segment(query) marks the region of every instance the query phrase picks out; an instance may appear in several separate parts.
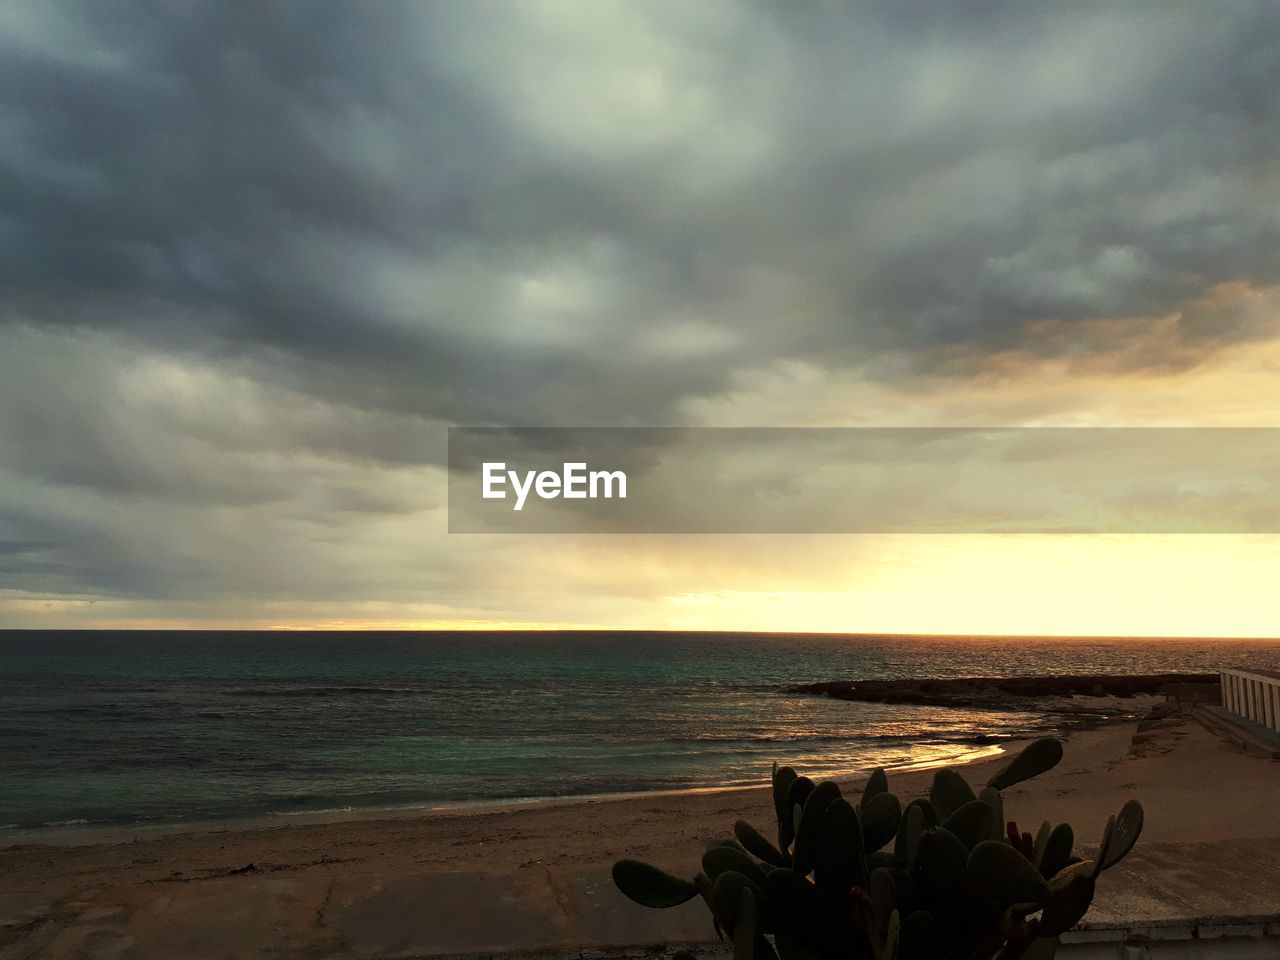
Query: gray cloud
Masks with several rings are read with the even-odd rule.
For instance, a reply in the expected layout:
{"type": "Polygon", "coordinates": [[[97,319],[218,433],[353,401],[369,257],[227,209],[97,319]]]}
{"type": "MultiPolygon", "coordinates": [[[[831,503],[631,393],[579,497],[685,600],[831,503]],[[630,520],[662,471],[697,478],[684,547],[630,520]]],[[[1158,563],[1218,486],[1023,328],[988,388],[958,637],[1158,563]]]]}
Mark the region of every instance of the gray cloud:
{"type": "MultiPolygon", "coordinates": [[[[825,4],[278,3],[267,7],[190,0],[176,4],[8,4],[0,21],[0,338],[3,370],[0,460],[7,482],[4,569],[134,596],[182,589],[179,573],[233,594],[256,574],[226,572],[246,543],[186,511],[240,511],[279,531],[278,572],[245,564],[285,593],[312,577],[330,590],[357,561],[386,565],[376,539],[299,564],[296,519],[361,539],[362,517],[432,511],[445,423],[676,423],[686,402],[731,389],[741,373],[790,359],[861,377],[973,371],[1005,352],[1108,358],[1125,368],[1185,365],[1221,346],[1276,334],[1272,312],[1238,307],[1215,289],[1265,290],[1280,283],[1279,11],[1268,2],[1169,6],[862,4],[841,12],[825,4]],[[163,504],[168,520],[136,543],[102,511],[163,504]]],[[[449,562],[437,554],[431,568],[448,580],[449,562]]]]}

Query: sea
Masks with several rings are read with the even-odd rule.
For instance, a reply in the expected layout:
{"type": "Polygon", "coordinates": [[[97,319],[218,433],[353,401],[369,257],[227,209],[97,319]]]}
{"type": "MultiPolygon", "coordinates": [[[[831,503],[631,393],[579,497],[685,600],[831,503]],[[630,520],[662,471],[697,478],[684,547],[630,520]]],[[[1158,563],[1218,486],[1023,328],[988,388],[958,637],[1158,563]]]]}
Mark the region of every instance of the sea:
{"type": "Polygon", "coordinates": [[[1236,640],[964,638],[709,633],[560,632],[230,632],[0,631],[0,843],[28,833],[215,822],[233,818],[289,818],[749,784],[765,780],[775,760],[815,776],[960,758],[997,741],[1043,730],[1053,719],[1039,710],[983,710],[857,703],[786,692],[790,685],[824,680],[1209,671],[1236,664],[1280,668],[1280,643],[1236,640]]]}

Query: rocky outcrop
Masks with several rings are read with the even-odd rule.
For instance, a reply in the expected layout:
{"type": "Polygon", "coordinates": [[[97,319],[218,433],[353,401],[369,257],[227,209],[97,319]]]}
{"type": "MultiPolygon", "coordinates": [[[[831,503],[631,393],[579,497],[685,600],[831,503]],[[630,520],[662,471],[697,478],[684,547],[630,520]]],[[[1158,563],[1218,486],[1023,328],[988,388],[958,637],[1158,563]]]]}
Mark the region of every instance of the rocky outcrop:
{"type": "Polygon", "coordinates": [[[993,709],[1037,709],[1048,701],[1074,697],[1129,697],[1167,694],[1171,686],[1218,684],[1218,674],[1153,674],[1148,675],[1083,675],[925,679],[834,681],[805,684],[789,688],[789,692],[826,695],[838,699],[868,702],[993,709]]]}

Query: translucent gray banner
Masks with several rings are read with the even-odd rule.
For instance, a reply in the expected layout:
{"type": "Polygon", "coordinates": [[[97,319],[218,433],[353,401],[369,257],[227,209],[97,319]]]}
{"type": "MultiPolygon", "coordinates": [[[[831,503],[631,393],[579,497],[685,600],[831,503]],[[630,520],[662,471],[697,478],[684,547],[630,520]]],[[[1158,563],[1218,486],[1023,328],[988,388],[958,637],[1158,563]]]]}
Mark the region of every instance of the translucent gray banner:
{"type": "Polygon", "coordinates": [[[449,432],[449,529],[451,533],[718,533],[1280,533],[1280,428],[451,428],[449,432]]]}

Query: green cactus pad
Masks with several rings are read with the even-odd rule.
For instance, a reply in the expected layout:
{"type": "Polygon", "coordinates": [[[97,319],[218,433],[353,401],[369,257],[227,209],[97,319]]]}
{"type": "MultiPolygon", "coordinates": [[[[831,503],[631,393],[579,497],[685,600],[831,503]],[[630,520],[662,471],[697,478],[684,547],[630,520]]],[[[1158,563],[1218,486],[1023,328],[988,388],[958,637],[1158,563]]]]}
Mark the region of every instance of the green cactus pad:
{"type": "MultiPolygon", "coordinates": [[[[853,885],[866,885],[866,868],[861,826],[856,811],[846,799],[837,796],[825,809],[815,838],[814,863],[815,880],[821,889],[836,900],[844,899],[853,885]]],[[[805,872],[801,860],[801,843],[797,841],[797,872],[805,872]]]]}
{"type": "Polygon", "coordinates": [[[987,784],[1000,791],[1050,770],[1060,762],[1063,754],[1063,746],[1061,741],[1054,738],[1040,738],[1029,744],[990,779],[987,784]]]}
{"type": "Polygon", "coordinates": [[[788,858],[750,824],[744,820],[737,820],[734,825],[734,833],[744,849],[762,861],[773,866],[784,867],[789,865],[788,858]]]}
{"type": "Polygon", "coordinates": [[[873,771],[864,787],[860,805],[865,808],[868,801],[874,796],[888,792],[887,776],[883,768],[878,768],[873,771]]]}
{"type": "Polygon", "coordinates": [[[1089,871],[1077,870],[1068,870],[1060,873],[1050,880],[1041,920],[1041,931],[1047,936],[1055,937],[1073,928],[1086,914],[1093,900],[1095,889],[1095,882],[1089,871]]]}
{"type": "Polygon", "coordinates": [[[1073,872],[1078,871],[1085,873],[1091,877],[1096,881],[1101,871],[1098,869],[1096,860],[1089,859],[1081,860],[1073,857],[1073,861],[1059,873],[1073,872]]]}
{"type": "Polygon", "coordinates": [[[941,825],[941,818],[931,801],[926,797],[921,797],[910,802],[907,806],[918,806],[924,816],[926,828],[932,828],[941,825]]]}
{"type": "Polygon", "coordinates": [[[903,813],[901,824],[895,842],[894,853],[895,861],[902,866],[908,866],[915,861],[920,838],[927,827],[925,812],[919,804],[914,802],[909,804],[903,813]]]}
{"type": "Polygon", "coordinates": [[[948,817],[943,825],[960,839],[968,849],[972,849],[977,843],[990,838],[994,816],[994,812],[989,804],[979,799],[968,802],[960,807],[948,817]]]}
{"type": "Polygon", "coordinates": [[[1111,841],[1107,848],[1104,859],[1100,854],[1103,869],[1110,869],[1127,855],[1136,843],[1141,833],[1144,821],[1144,811],[1142,805],[1136,800],[1128,800],[1115,819],[1115,825],[1112,832],[1111,841]]]}
{"type": "Polygon", "coordinates": [[[809,873],[813,868],[819,843],[819,836],[822,820],[828,806],[834,801],[841,798],[839,788],[833,781],[822,781],[807,797],[802,808],[801,816],[797,827],[793,855],[793,866],[797,873],[804,875],[809,873]]]}
{"type": "Polygon", "coordinates": [[[1062,823],[1054,827],[1047,839],[1037,864],[1043,877],[1050,878],[1061,872],[1069,864],[1074,843],[1074,831],[1068,823],[1062,823]]]}
{"type": "Polygon", "coordinates": [[[1096,879],[1101,873],[1105,866],[1107,856],[1111,846],[1114,834],[1116,822],[1116,815],[1111,815],[1106,823],[1092,870],[1092,876],[1096,879]]]}
{"type": "MultiPolygon", "coordinates": [[[[702,899],[714,917],[715,912],[713,898],[713,881],[703,873],[699,872],[694,878],[694,882],[702,899]]],[[[717,933],[719,933],[718,921],[717,923],[717,933]]]]}
{"type": "Polygon", "coordinates": [[[772,916],[768,914],[767,899],[763,888],[755,883],[753,879],[735,871],[727,871],[715,879],[712,895],[715,915],[731,935],[735,932],[740,919],[737,910],[741,902],[741,892],[745,889],[750,890],[753,895],[753,923],[764,929],[767,925],[771,926],[772,916]]]}
{"type": "Polygon", "coordinates": [[[794,838],[791,822],[791,809],[789,799],[789,790],[798,777],[796,771],[790,767],[778,767],[775,762],[772,779],[772,794],[775,813],[779,828],[779,844],[785,850],[794,838]]]}
{"type": "Polygon", "coordinates": [[[816,786],[813,780],[805,776],[797,776],[788,787],[787,796],[787,809],[791,811],[794,807],[803,805],[816,786]]]}
{"type": "Polygon", "coordinates": [[[871,872],[869,884],[869,895],[873,925],[872,930],[873,938],[883,939],[886,933],[890,914],[897,909],[897,898],[896,885],[892,874],[887,869],[877,869],[871,872]]]}
{"type": "Polygon", "coordinates": [[[908,870],[894,867],[889,871],[894,880],[896,897],[896,906],[904,916],[908,915],[919,906],[914,883],[911,872],[908,870]]]}
{"type": "Polygon", "coordinates": [[[1048,890],[1047,882],[1029,860],[1009,844],[996,841],[983,841],[975,846],[968,856],[968,874],[977,889],[995,898],[1003,908],[1013,904],[1043,902],[1048,890]]]}
{"type": "Polygon", "coordinates": [[[1044,850],[1052,830],[1052,825],[1048,820],[1044,820],[1037,832],[1033,845],[1032,861],[1035,865],[1039,866],[1041,862],[1044,850]]]}
{"type": "Polygon", "coordinates": [[[940,821],[944,822],[948,817],[962,806],[976,799],[973,790],[960,774],[949,768],[944,768],[937,771],[934,776],[929,798],[940,821]]]}
{"type": "Polygon", "coordinates": [[[736,923],[740,892],[744,889],[751,889],[752,881],[744,875],[733,871],[726,871],[715,878],[712,887],[712,903],[715,915],[727,931],[732,932],[736,923]]]}
{"type": "Polygon", "coordinates": [[[743,874],[759,886],[763,887],[766,872],[745,852],[736,847],[720,845],[708,847],[701,860],[703,871],[714,881],[726,872],[733,871],[743,874]]]}
{"type": "Polygon", "coordinates": [[[734,960],[754,960],[755,945],[758,934],[757,928],[756,905],[755,895],[750,887],[743,886],[739,889],[733,929],[733,942],[734,960]]]}
{"type": "Polygon", "coordinates": [[[899,800],[893,793],[881,792],[863,801],[860,807],[860,818],[862,823],[864,848],[868,851],[878,851],[897,836],[901,820],[901,805],[899,800]]]}
{"type": "Polygon", "coordinates": [[[993,819],[991,832],[987,839],[996,840],[1003,840],[1006,836],[1006,826],[1004,818],[1003,800],[999,791],[992,787],[986,786],[979,793],[978,798],[989,805],[993,812],[993,819]]]}
{"type": "Polygon", "coordinates": [[[945,828],[939,827],[924,831],[920,838],[916,855],[912,868],[912,877],[922,901],[927,904],[953,895],[967,885],[967,872],[966,867],[969,851],[957,837],[945,828]]]}
{"type": "Polygon", "coordinates": [[[886,930],[883,939],[874,946],[876,960],[897,960],[899,944],[901,923],[901,915],[896,909],[891,912],[886,930]]]}
{"type": "Polygon", "coordinates": [[[612,878],[618,889],[631,900],[645,906],[659,908],[673,907],[684,903],[698,895],[698,888],[695,883],[672,875],[658,868],[640,861],[624,859],[616,862],[612,869],[612,878]]]}

